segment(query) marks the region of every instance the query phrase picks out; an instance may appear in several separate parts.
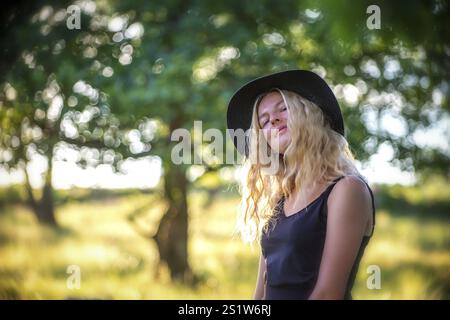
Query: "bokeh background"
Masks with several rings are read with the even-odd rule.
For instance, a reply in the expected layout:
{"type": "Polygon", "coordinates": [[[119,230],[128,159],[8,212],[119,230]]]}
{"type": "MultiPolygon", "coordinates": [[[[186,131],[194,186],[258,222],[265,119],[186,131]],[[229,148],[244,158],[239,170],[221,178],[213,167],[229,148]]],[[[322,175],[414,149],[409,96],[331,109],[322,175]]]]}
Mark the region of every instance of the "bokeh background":
{"type": "Polygon", "coordinates": [[[233,92],[247,81],[264,74],[294,68],[312,69],[327,79],[339,99],[347,127],[346,135],[359,167],[375,191],[377,211],[376,230],[363,258],[353,292],[355,299],[450,299],[450,146],[449,92],[450,16],[448,1],[303,1],[299,0],[263,1],[174,1],[18,1],[3,5],[0,14],[0,286],[0,299],[250,299],[255,286],[260,247],[246,245],[234,234],[238,201],[239,168],[222,162],[219,154],[196,153],[197,165],[175,165],[171,160],[171,132],[178,128],[190,129],[197,144],[209,145],[193,132],[194,121],[202,121],[203,130],[215,127],[225,132],[226,105],[233,92]],[[369,265],[380,266],[382,287],[374,290],[367,287],[369,265]],[[372,27],[379,17],[379,28],[372,27]]]}

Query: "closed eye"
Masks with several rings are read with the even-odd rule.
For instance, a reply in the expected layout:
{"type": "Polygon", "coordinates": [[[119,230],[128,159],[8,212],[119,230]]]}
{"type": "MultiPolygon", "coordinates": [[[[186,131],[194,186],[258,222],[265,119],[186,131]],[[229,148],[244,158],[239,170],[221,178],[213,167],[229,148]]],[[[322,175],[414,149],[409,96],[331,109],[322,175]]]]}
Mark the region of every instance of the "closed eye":
{"type": "MultiPolygon", "coordinates": [[[[283,112],[287,110],[286,106],[280,102],[279,104],[278,102],[278,112],[283,112]]],[[[262,121],[264,122],[260,122],[261,129],[262,128],[264,128],[267,124],[270,121],[266,118],[262,121]]]]}

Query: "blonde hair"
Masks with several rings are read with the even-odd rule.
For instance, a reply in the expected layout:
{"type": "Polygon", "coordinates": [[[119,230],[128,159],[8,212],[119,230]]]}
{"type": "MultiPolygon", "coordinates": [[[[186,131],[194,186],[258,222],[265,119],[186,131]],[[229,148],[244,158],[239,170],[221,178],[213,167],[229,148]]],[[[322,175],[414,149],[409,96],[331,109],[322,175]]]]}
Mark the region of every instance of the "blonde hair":
{"type": "Polygon", "coordinates": [[[344,137],[332,129],[323,112],[317,105],[294,92],[274,88],[258,96],[254,104],[250,132],[249,147],[250,153],[245,159],[243,167],[241,190],[241,204],[239,210],[237,229],[244,241],[252,242],[260,239],[262,231],[267,231],[270,221],[276,221],[275,217],[279,209],[278,205],[280,200],[283,196],[288,197],[295,191],[301,190],[305,186],[318,181],[328,184],[338,177],[344,175],[360,175],[354,164],[354,158],[347,141],[344,137]],[[288,119],[287,124],[291,137],[291,141],[284,153],[274,155],[267,142],[261,135],[261,129],[258,119],[258,107],[262,99],[271,92],[278,92],[281,96],[288,111],[288,119]],[[262,162],[251,160],[253,151],[259,152],[262,143],[272,154],[271,161],[279,161],[277,171],[273,174],[266,174],[262,162]]]}

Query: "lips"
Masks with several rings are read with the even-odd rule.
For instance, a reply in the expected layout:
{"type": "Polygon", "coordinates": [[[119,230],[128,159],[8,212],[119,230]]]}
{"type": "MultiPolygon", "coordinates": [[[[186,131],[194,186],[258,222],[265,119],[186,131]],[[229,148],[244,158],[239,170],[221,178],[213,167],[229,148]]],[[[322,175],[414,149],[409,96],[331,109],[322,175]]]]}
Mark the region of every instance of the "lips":
{"type": "Polygon", "coordinates": [[[283,126],[279,128],[278,131],[279,133],[284,132],[287,128],[287,126],[283,126]]]}

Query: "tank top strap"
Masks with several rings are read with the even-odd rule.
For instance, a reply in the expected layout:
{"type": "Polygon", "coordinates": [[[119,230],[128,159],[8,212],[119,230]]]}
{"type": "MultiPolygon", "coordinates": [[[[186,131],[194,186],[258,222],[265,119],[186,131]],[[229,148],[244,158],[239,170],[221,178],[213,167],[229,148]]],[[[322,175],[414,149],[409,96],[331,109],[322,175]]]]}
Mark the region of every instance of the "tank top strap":
{"type": "Polygon", "coordinates": [[[372,228],[371,232],[370,237],[373,235],[376,221],[375,208],[375,202],[373,193],[371,189],[368,184],[364,181],[369,191],[371,197],[372,203],[372,219],[373,217],[372,224],[372,228]]]}
{"type": "Polygon", "coordinates": [[[323,194],[324,194],[325,198],[329,198],[328,197],[334,187],[338,181],[339,181],[346,176],[341,176],[336,178],[335,178],[329,186],[328,186],[323,194]]]}
{"type": "MultiPolygon", "coordinates": [[[[373,192],[368,184],[364,179],[360,178],[365,184],[367,187],[369,191],[371,197],[372,213],[373,220],[371,233],[369,237],[371,237],[373,234],[375,226],[375,202],[373,192]]],[[[341,176],[336,178],[335,178],[331,184],[329,185],[324,193],[325,202],[325,204],[327,200],[329,195],[336,184],[336,183],[346,176],[341,176]]]]}
{"type": "Polygon", "coordinates": [[[319,197],[320,199],[321,197],[321,201],[323,201],[326,203],[329,196],[329,195],[334,187],[338,181],[342,179],[345,176],[341,176],[336,178],[326,187],[326,188],[319,197]]]}
{"type": "Polygon", "coordinates": [[[369,192],[371,197],[372,213],[372,229],[369,237],[371,237],[373,234],[375,226],[376,215],[375,214],[375,202],[373,192],[370,187],[369,185],[363,178],[359,177],[364,183],[366,186],[369,192]]]}
{"type": "Polygon", "coordinates": [[[336,178],[333,180],[333,183],[336,183],[340,180],[346,176],[340,176],[336,178]]]}

